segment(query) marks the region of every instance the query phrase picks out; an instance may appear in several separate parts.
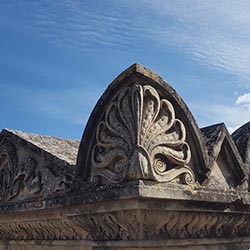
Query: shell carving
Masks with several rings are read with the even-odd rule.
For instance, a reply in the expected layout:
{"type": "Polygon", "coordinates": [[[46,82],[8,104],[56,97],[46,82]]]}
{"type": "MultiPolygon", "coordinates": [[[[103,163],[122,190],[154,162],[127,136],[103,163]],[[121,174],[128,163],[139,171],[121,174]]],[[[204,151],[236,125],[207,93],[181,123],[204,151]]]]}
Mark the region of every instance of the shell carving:
{"type": "Polygon", "coordinates": [[[158,182],[168,182],[177,179],[179,182],[191,185],[195,182],[194,174],[191,169],[187,165],[191,158],[191,151],[186,141],[186,131],[184,125],[180,120],[175,118],[175,112],[171,103],[165,99],[161,99],[156,89],[148,85],[133,85],[122,90],[114,101],[110,103],[104,116],[103,120],[99,122],[96,132],[96,143],[93,148],[91,157],[91,163],[93,168],[92,177],[99,176],[104,177],[108,182],[118,183],[126,179],[130,180],[141,179],[145,179],[154,180],[158,182]]]}

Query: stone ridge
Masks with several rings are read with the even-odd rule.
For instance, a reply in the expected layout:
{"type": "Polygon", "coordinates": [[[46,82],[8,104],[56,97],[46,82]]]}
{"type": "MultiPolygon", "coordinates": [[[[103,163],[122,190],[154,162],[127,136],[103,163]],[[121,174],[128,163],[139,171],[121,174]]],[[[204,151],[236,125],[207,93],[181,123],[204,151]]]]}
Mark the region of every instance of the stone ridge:
{"type": "Polygon", "coordinates": [[[6,130],[11,133],[23,139],[44,150],[71,165],[75,165],[79,146],[80,142],[77,140],[60,138],[52,136],[46,136],[38,134],[29,133],[20,131],[5,129],[6,130]]]}
{"type": "Polygon", "coordinates": [[[250,162],[249,150],[250,132],[250,122],[247,122],[247,123],[243,125],[235,131],[232,135],[232,137],[237,147],[242,158],[245,163],[249,164],[250,162]]]}

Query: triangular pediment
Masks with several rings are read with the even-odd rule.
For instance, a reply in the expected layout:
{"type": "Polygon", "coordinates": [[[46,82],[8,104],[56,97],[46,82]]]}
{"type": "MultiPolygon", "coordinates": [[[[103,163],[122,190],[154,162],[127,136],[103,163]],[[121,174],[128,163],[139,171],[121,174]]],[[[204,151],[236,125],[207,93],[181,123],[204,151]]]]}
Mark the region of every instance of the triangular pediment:
{"type": "Polygon", "coordinates": [[[73,187],[73,177],[74,169],[72,165],[74,150],[77,151],[77,149],[79,142],[71,140],[57,138],[55,137],[45,136],[29,133],[4,129],[0,134],[0,201],[11,201],[25,199],[51,196],[68,191],[73,187]],[[62,153],[66,150],[66,154],[62,153]]]}
{"type": "Polygon", "coordinates": [[[245,162],[246,164],[250,164],[250,122],[247,122],[247,123],[243,125],[235,131],[232,135],[232,137],[238,149],[244,163],[245,162]]]}
{"type": "Polygon", "coordinates": [[[203,185],[204,185],[214,189],[228,189],[235,188],[239,186],[243,183],[244,179],[244,164],[234,143],[231,137],[224,124],[222,123],[203,128],[201,129],[207,145],[210,158],[210,165],[209,163],[210,173],[207,178],[203,185]]]}

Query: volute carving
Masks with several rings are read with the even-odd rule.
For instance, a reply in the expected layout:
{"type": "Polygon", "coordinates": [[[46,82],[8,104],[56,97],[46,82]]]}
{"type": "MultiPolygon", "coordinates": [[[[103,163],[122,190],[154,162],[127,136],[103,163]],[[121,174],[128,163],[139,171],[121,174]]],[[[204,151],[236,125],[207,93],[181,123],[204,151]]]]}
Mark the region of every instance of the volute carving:
{"type": "Polygon", "coordinates": [[[37,166],[37,162],[34,158],[30,157],[29,157],[22,162],[20,167],[16,169],[10,196],[9,199],[10,199],[17,196],[22,192],[24,192],[30,195],[35,194],[40,192],[42,188],[41,175],[40,171],[39,171],[37,166]]]}
{"type": "Polygon", "coordinates": [[[11,192],[13,179],[14,177],[15,170],[18,164],[18,160],[17,156],[16,149],[13,143],[7,140],[3,139],[0,142],[0,200],[4,200],[9,198],[11,192]]]}
{"type": "Polygon", "coordinates": [[[51,193],[57,193],[68,192],[73,189],[75,179],[72,173],[66,173],[62,168],[55,165],[54,166],[39,164],[36,158],[32,156],[24,157],[18,157],[16,146],[10,140],[3,138],[0,142],[0,201],[8,201],[16,199],[51,195],[51,193]]]}
{"type": "Polygon", "coordinates": [[[112,183],[118,183],[126,179],[130,180],[139,179],[147,179],[159,182],[167,182],[176,180],[189,185],[194,184],[195,178],[192,170],[188,165],[191,158],[191,151],[186,139],[186,130],[183,122],[175,117],[175,111],[172,105],[168,100],[161,98],[156,89],[149,85],[136,84],[122,89],[115,99],[108,105],[103,119],[98,123],[96,131],[96,142],[91,152],[92,178],[99,176],[112,183]]]}

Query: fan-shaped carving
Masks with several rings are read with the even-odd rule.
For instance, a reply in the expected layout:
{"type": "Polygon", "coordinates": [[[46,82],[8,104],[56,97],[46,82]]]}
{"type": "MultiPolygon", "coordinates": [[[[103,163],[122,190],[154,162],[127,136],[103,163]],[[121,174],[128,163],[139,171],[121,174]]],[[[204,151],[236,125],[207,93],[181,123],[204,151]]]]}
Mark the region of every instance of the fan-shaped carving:
{"type": "Polygon", "coordinates": [[[96,143],[93,148],[91,158],[91,162],[93,171],[91,176],[101,176],[111,182],[120,182],[126,179],[148,179],[155,180],[159,182],[168,182],[177,179],[187,184],[193,184],[195,180],[193,172],[187,165],[191,158],[191,152],[189,146],[186,141],[186,131],[184,125],[180,120],[175,118],[175,112],[171,103],[165,99],[161,99],[156,89],[149,85],[133,85],[133,86],[122,89],[117,97],[108,105],[103,119],[99,122],[96,132],[96,143]]]}

